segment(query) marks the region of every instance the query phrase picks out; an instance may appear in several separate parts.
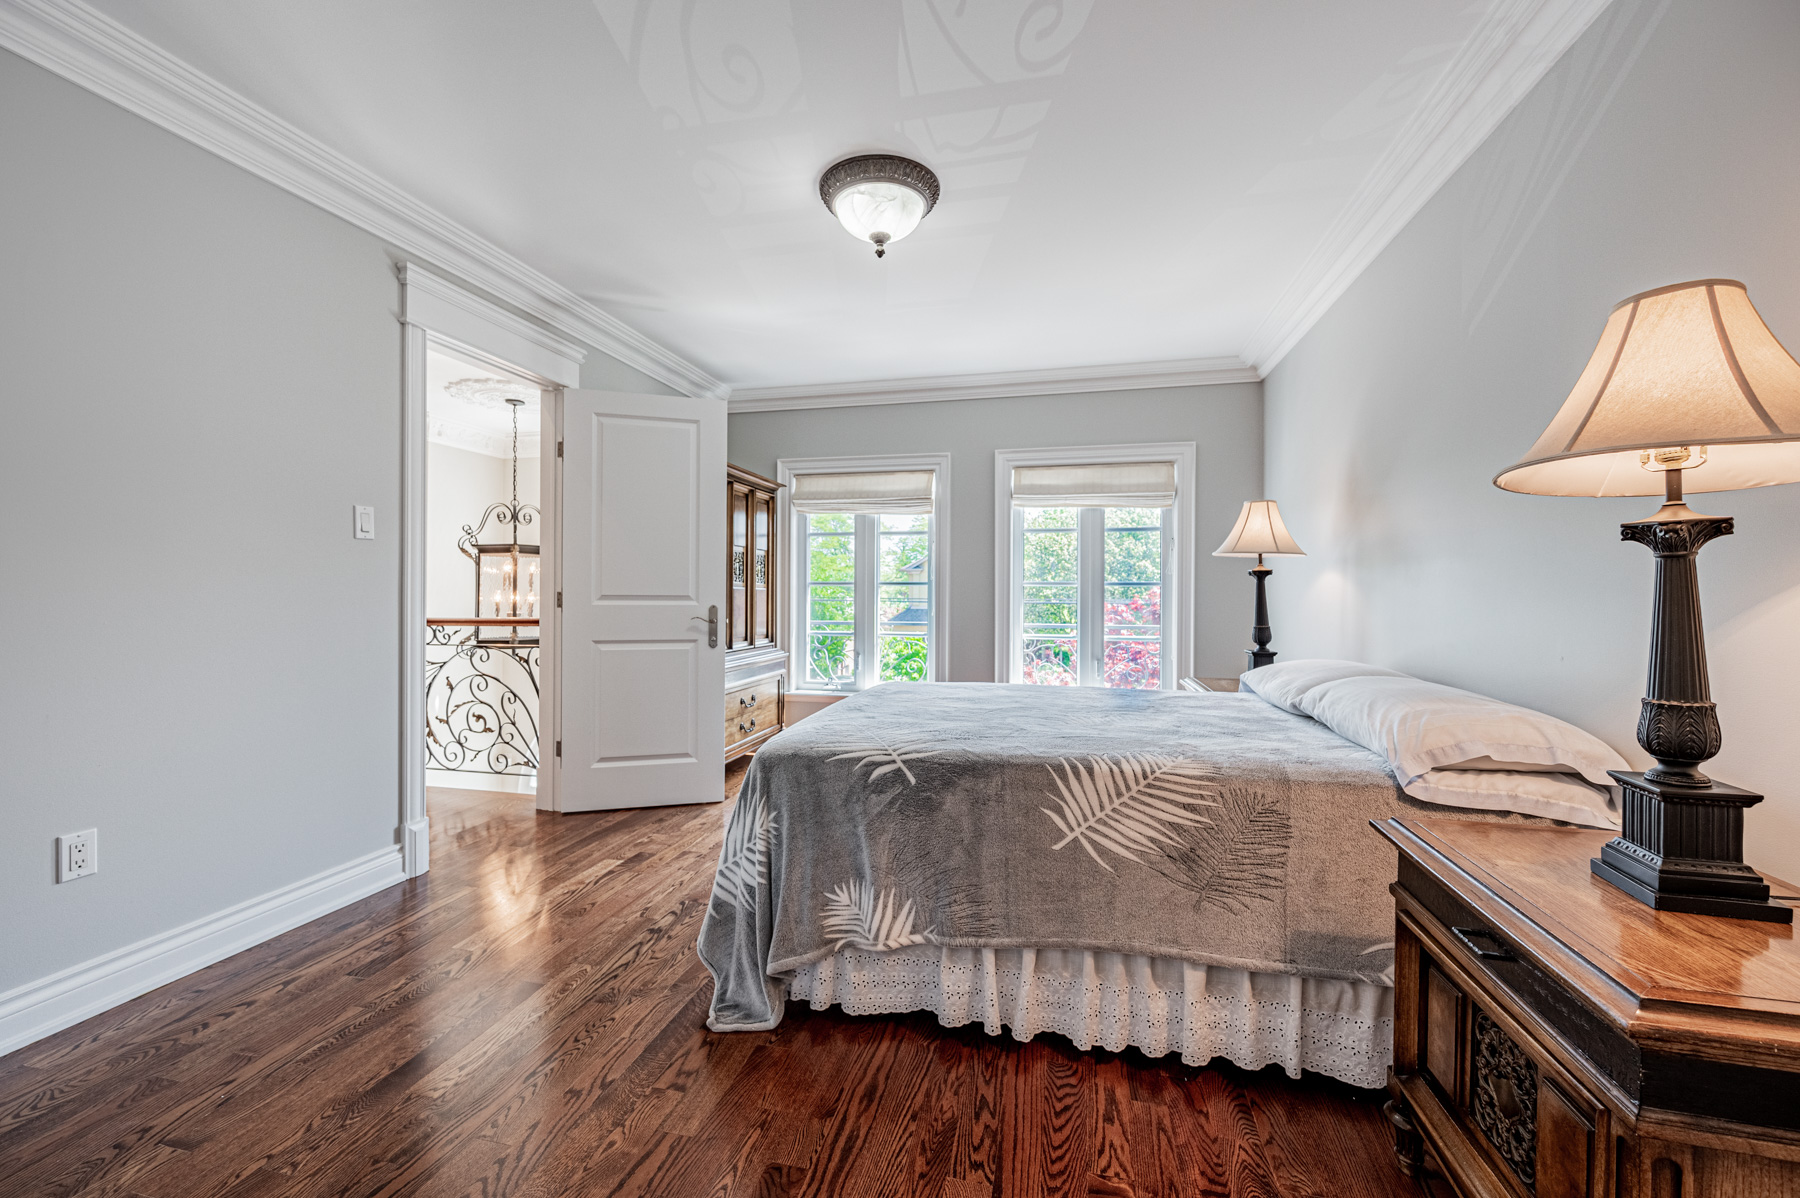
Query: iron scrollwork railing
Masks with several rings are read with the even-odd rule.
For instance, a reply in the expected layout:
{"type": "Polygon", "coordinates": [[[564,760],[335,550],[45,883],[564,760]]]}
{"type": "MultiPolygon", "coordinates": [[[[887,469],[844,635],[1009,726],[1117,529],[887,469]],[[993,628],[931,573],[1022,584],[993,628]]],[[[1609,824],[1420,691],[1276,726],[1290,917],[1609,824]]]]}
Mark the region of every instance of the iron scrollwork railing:
{"type": "Polygon", "coordinates": [[[538,767],[539,647],[536,642],[538,619],[432,619],[427,621],[426,681],[428,766],[435,769],[501,775],[534,775],[538,767]],[[509,625],[515,633],[511,641],[479,641],[478,628],[509,625]]]}

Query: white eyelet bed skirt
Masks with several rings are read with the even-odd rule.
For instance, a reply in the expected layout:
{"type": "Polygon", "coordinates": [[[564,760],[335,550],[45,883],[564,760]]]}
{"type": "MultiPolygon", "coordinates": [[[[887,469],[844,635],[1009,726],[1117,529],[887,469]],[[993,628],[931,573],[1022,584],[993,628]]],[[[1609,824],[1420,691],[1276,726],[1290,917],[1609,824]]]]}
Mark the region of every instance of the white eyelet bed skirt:
{"type": "Polygon", "coordinates": [[[1066,950],[976,948],[926,945],[884,952],[848,949],[796,970],[788,994],[820,1011],[836,1003],[852,1016],[931,1010],[946,1027],[979,1021],[990,1036],[1005,1026],[1021,1041],[1045,1031],[1061,1034],[1080,1047],[1120,1051],[1129,1044],[1154,1057],[1178,1051],[1184,1063],[1198,1066],[1220,1057],[1251,1071],[1278,1063],[1292,1078],[1309,1069],[1364,1088],[1385,1086],[1392,1045],[1392,988],[1374,983],[1245,971],[1133,954],[1066,950]]]}

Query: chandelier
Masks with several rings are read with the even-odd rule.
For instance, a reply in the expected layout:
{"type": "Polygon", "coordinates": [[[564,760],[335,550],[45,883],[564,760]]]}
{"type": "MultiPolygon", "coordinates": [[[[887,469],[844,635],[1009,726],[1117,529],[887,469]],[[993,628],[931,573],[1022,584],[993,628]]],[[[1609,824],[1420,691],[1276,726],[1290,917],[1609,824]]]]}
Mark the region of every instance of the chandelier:
{"type": "MultiPolygon", "coordinates": [[[[477,525],[465,525],[457,547],[476,564],[476,617],[481,618],[537,619],[539,615],[539,545],[520,543],[520,530],[534,525],[541,513],[538,506],[518,503],[518,433],[519,411],[534,388],[497,379],[463,379],[446,384],[446,391],[466,399],[490,402],[501,398],[512,409],[511,503],[497,502],[488,507],[477,525]],[[508,541],[483,541],[481,537],[492,522],[496,534],[511,533],[508,541]]],[[[536,643],[539,638],[536,626],[478,627],[475,635],[480,643],[536,643]]]]}

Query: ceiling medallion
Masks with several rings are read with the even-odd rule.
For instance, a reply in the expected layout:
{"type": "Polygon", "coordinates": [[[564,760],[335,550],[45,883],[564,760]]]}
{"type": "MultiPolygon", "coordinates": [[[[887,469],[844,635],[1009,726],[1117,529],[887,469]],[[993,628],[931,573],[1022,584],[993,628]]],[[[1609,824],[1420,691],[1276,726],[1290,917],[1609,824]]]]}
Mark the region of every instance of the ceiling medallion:
{"type": "Polygon", "coordinates": [[[539,389],[529,384],[498,378],[462,378],[445,383],[444,390],[450,396],[470,401],[484,407],[503,410],[508,403],[536,401],[539,397],[539,389]]]}
{"type": "Polygon", "coordinates": [[[930,169],[911,159],[889,155],[863,155],[842,160],[825,171],[820,182],[820,198],[850,234],[875,245],[877,258],[884,257],[888,245],[909,235],[938,202],[940,188],[938,178],[930,169]]]}

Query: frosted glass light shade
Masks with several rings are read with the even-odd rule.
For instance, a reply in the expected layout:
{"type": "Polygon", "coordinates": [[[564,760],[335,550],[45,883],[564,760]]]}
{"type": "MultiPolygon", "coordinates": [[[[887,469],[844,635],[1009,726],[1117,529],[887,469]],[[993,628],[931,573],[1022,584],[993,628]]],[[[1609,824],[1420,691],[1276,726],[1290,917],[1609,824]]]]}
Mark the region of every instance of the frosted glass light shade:
{"type": "Polygon", "coordinates": [[[1282,556],[1305,556],[1286,528],[1276,501],[1245,501],[1231,532],[1212,556],[1258,557],[1267,555],[1282,556]]]}
{"type": "Polygon", "coordinates": [[[1711,279],[1673,285],[1631,296],[1615,307],[1585,370],[1549,426],[1520,462],[1495,477],[1495,485],[1514,492],[1557,495],[1632,496],[1665,494],[1663,470],[1685,463],[1682,480],[1685,493],[1730,490],[1800,481],[1800,366],[1763,323],[1740,281],[1711,279]],[[1685,447],[1689,454],[1656,454],[1685,447]]]}
{"type": "Polygon", "coordinates": [[[850,235],[875,245],[877,257],[883,257],[887,246],[909,235],[936,204],[941,189],[936,175],[921,163],[894,155],[864,155],[842,160],[828,169],[820,179],[820,198],[850,235]]]}
{"type": "Polygon", "coordinates": [[[852,184],[838,194],[833,205],[833,211],[844,228],[853,236],[877,245],[886,245],[904,238],[917,228],[926,211],[925,199],[920,193],[905,185],[880,182],[852,184]]]}

